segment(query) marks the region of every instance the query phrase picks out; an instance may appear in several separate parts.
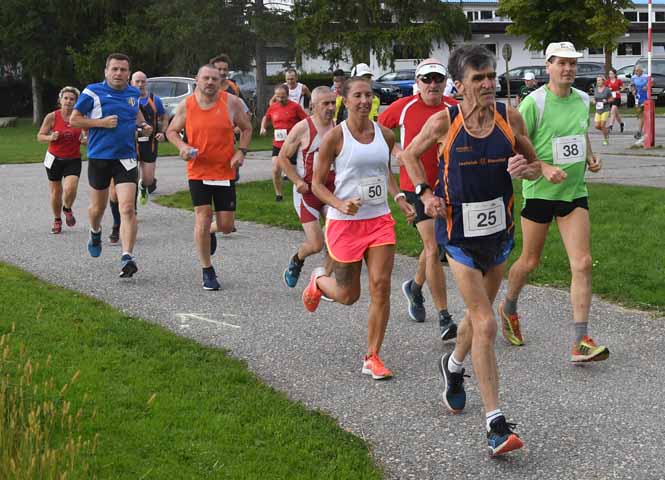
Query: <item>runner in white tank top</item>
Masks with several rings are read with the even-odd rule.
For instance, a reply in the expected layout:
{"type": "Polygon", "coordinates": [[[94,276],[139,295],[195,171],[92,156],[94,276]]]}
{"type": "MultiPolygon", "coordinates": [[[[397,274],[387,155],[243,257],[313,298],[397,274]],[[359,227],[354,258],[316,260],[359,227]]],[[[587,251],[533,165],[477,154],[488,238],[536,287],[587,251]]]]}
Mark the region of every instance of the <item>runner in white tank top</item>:
{"type": "Polygon", "coordinates": [[[311,97],[311,92],[307,86],[298,82],[298,77],[297,72],[293,69],[288,69],[285,73],[285,83],[289,90],[288,95],[289,99],[301,105],[301,107],[306,108],[309,106],[309,101],[311,97]]]}
{"type": "Polygon", "coordinates": [[[388,195],[393,196],[409,221],[415,219],[415,210],[406,201],[390,171],[389,154],[396,142],[392,131],[369,120],[368,115],[372,104],[373,94],[368,82],[354,78],[346,82],[343,89],[344,102],[349,114],[348,119],[326,135],[320,147],[312,181],[312,189],[315,195],[330,206],[326,228],[326,238],[329,254],[335,261],[334,268],[335,278],[325,275],[324,269],[315,269],[303,294],[303,302],[307,310],[315,312],[322,295],[340,303],[351,305],[360,297],[360,276],[363,258],[367,266],[371,287],[370,292],[371,300],[368,319],[368,346],[361,372],[377,379],[391,378],[392,372],[384,366],[379,356],[390,312],[390,282],[394,259],[395,232],[393,219],[387,204],[388,195]],[[329,169],[334,162],[336,176],[334,195],[325,185],[329,169]]]}

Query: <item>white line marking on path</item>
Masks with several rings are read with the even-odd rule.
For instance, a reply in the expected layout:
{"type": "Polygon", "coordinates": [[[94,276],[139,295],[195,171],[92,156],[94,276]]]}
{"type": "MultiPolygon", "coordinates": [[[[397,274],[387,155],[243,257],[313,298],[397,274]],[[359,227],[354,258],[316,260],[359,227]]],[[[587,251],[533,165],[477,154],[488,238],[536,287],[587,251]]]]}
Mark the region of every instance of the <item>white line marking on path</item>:
{"type": "MultiPolygon", "coordinates": [[[[208,314],[202,313],[176,313],[176,315],[181,321],[183,328],[186,321],[193,319],[213,324],[220,326],[224,326],[238,329],[242,328],[240,326],[221,321],[214,320],[209,318],[207,318],[208,314]]],[[[238,316],[231,314],[221,314],[224,316],[238,316]]]]}

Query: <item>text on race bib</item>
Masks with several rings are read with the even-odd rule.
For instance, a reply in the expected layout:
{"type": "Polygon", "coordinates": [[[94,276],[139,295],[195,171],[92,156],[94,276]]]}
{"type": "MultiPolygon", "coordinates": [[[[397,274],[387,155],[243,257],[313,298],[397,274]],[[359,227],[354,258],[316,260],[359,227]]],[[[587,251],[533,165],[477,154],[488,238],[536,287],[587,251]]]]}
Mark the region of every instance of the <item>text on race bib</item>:
{"type": "Polygon", "coordinates": [[[142,136],[137,138],[137,141],[142,143],[151,141],[149,136],[142,136]]]}
{"type": "Polygon", "coordinates": [[[387,192],[386,181],[384,177],[371,177],[365,178],[359,180],[360,195],[362,202],[371,205],[379,205],[385,203],[387,198],[387,192]]]}
{"type": "Polygon", "coordinates": [[[472,237],[487,236],[502,231],[506,229],[506,220],[505,207],[502,196],[495,199],[482,202],[463,203],[462,207],[464,236],[468,238],[472,237]]]}
{"type": "Polygon", "coordinates": [[[287,129],[275,129],[274,132],[274,140],[277,141],[285,141],[287,137],[287,129]]]}
{"type": "Polygon", "coordinates": [[[51,153],[47,151],[44,158],[44,162],[43,162],[46,168],[50,169],[52,166],[55,159],[55,156],[51,154],[51,153]]]}
{"type": "Polygon", "coordinates": [[[598,111],[602,111],[604,108],[604,102],[596,102],[596,110],[598,111]]]}
{"type": "Polygon", "coordinates": [[[568,164],[586,161],[586,139],[584,135],[573,135],[575,136],[555,137],[552,141],[553,164],[568,164]]]}
{"type": "Polygon", "coordinates": [[[137,167],[137,162],[135,158],[129,158],[125,159],[121,159],[119,160],[121,164],[122,164],[126,171],[129,171],[137,167]]]}

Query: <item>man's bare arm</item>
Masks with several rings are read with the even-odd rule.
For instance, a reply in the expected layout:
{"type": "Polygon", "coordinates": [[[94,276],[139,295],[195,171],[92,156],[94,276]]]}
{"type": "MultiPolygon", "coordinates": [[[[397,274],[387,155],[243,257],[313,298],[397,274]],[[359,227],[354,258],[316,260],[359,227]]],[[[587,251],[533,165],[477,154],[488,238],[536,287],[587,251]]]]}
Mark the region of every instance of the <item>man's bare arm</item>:
{"type": "Polygon", "coordinates": [[[186,114],[186,108],[185,99],[177,105],[174,117],[167,129],[166,136],[170,143],[171,143],[178,148],[180,156],[185,160],[189,160],[189,151],[192,147],[184,142],[179,133],[185,128],[186,114]]]}

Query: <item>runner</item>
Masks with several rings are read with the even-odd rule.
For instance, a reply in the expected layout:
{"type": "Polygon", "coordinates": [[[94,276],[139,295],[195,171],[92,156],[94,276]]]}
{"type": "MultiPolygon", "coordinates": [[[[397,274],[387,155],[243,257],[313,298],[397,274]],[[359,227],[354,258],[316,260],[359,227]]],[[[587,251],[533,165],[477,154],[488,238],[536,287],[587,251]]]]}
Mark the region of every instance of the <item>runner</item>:
{"type": "Polygon", "coordinates": [[[122,245],[121,269],[120,278],[131,278],[138,270],[133,254],[137,231],[135,208],[136,189],[138,180],[138,170],[136,158],[135,135],[138,126],[142,135],[151,135],[152,127],[146,123],[139,109],[140,90],[129,85],[130,65],[129,57],[118,52],[107,56],[104,82],[89,85],[85,88],[74,107],[70,120],[72,126],[89,130],[88,147],[88,177],[91,188],[90,205],[88,211],[91,231],[87,247],[91,257],[99,257],[102,251],[101,234],[101,222],[108,199],[110,182],[114,181],[118,197],[121,219],[120,237],[122,245]]]}
{"type": "Polygon", "coordinates": [[[333,84],[331,88],[332,92],[334,92],[337,96],[341,96],[342,87],[346,79],[346,75],[344,71],[340,69],[338,69],[333,72],[333,84]]]}
{"type": "Polygon", "coordinates": [[[61,212],[64,213],[67,226],[72,227],[77,223],[72,211],[72,209],[76,197],[81,169],[81,158],[80,145],[85,142],[85,132],[70,125],[69,120],[74,106],[80,94],[79,90],[73,87],[64,87],[59,93],[59,103],[61,108],[46,115],[37,136],[39,142],[49,144],[44,161],[49,182],[50,202],[54,217],[51,233],[60,234],[62,230],[62,223],[61,212]]]}
{"type": "MultiPolygon", "coordinates": [[[[279,202],[283,200],[281,169],[278,160],[280,150],[288,134],[295,125],[295,124],[308,117],[305,111],[296,103],[290,100],[288,96],[288,88],[284,85],[279,85],[275,87],[273,99],[274,98],[276,102],[271,103],[262,120],[260,128],[260,135],[265,136],[267,132],[267,125],[270,120],[274,129],[274,135],[272,153],[272,178],[275,191],[275,201],[279,202]]],[[[293,165],[296,161],[295,154],[290,160],[293,165]]]]}
{"type": "Polygon", "coordinates": [[[535,79],[535,74],[529,71],[524,74],[524,85],[521,86],[517,98],[517,106],[521,103],[526,96],[537,89],[537,83],[535,79]]]}
{"type": "Polygon", "coordinates": [[[177,106],[175,115],[167,131],[167,139],[178,148],[181,158],[187,162],[187,174],[192,202],[195,212],[195,226],[194,235],[202,270],[204,290],[219,290],[220,286],[211,259],[211,239],[210,230],[213,213],[213,201],[217,227],[222,233],[230,233],[233,229],[236,204],[235,180],[237,166],[243,163],[251,137],[252,129],[240,99],[225,92],[220,92],[221,79],[218,70],[211,64],[200,67],[196,79],[196,88],[194,94],[188,97],[177,106]],[[234,145],[234,124],[241,129],[238,150],[234,145]],[[179,136],[184,127],[187,133],[187,144],[179,136]]]}
{"type": "Polygon", "coordinates": [[[344,100],[349,113],[348,119],[328,133],[321,143],[312,181],[312,192],[323,202],[329,206],[325,237],[329,255],[334,259],[334,279],[326,275],[322,267],[313,271],[302,298],[305,308],[312,313],[316,310],[322,295],[341,304],[350,305],[357,301],[361,292],[360,279],[363,258],[367,266],[371,302],[368,317],[368,349],[363,361],[362,372],[377,380],[392,377],[392,372],[384,366],[379,356],[390,312],[390,285],[394,259],[395,231],[387,200],[388,193],[393,196],[410,222],[415,216],[415,212],[402,195],[390,170],[390,152],[395,143],[392,131],[369,120],[368,115],[373,97],[371,89],[367,82],[359,78],[352,78],[343,85],[344,100]],[[325,186],[332,164],[336,173],[334,194],[325,186]]]}
{"type": "Polygon", "coordinates": [[[506,297],[497,309],[502,320],[502,333],[510,344],[519,346],[524,344],[517,308],[517,301],[529,275],[538,266],[550,225],[555,218],[568,257],[572,275],[570,292],[573,312],[573,342],[571,362],[583,362],[605,360],[610,355],[607,347],[597,345],[588,335],[588,319],[592,293],[592,260],[590,252],[590,230],[588,206],[588,194],[584,178],[586,167],[592,172],[599,172],[601,161],[592,153],[587,131],[589,124],[589,98],[587,94],[572,87],[576,72],[577,58],[582,57],[570,42],[549,43],[546,52],[546,65],[550,78],[548,83],[529,96],[520,107],[530,137],[542,162],[542,177],[534,181],[528,180],[523,182],[524,205],[521,213],[523,237],[522,253],[510,269],[506,297]]]}
{"type": "Polygon", "coordinates": [[[290,68],[285,71],[285,84],[288,89],[288,99],[298,104],[303,108],[308,108],[310,103],[311,93],[308,87],[302,83],[298,82],[298,75],[296,69],[290,68]]]}
{"type": "Polygon", "coordinates": [[[612,131],[615,121],[618,121],[620,125],[620,132],[623,133],[624,129],[624,123],[618,109],[621,105],[622,100],[621,91],[623,84],[622,80],[617,77],[615,68],[611,68],[609,72],[609,79],[604,83],[610,88],[613,93],[614,97],[610,112],[610,119],[609,130],[612,131]]]}
{"type": "Polygon", "coordinates": [[[643,69],[639,65],[635,67],[633,76],[630,79],[632,88],[633,88],[636,101],[635,107],[639,121],[639,130],[634,134],[634,138],[640,141],[643,135],[644,121],[644,104],[647,99],[647,88],[648,77],[643,73],[643,69]]]}
{"type": "MultiPolygon", "coordinates": [[[[293,193],[294,207],[305,232],[305,240],[297,249],[283,275],[284,283],[293,289],[296,285],[306,258],[320,252],[324,245],[324,237],[320,222],[321,216],[325,217],[324,212],[325,206],[312,192],[311,186],[314,164],[322,139],[334,126],[332,120],[335,108],[335,94],[329,87],[321,86],[312,90],[312,116],[300,122],[294,126],[280,150],[279,161],[281,167],[293,184],[293,193]],[[297,163],[294,167],[288,158],[297,155],[297,163]]],[[[326,186],[330,191],[334,191],[334,171],[331,171],[327,179],[326,186]]],[[[331,260],[326,256],[326,274],[330,274],[332,270],[331,260]]]]}
{"type": "Polygon", "coordinates": [[[445,248],[449,264],[467,308],[465,316],[459,326],[454,352],[444,354],[438,364],[444,383],[443,402],[452,413],[459,413],[464,409],[466,401],[463,361],[470,352],[486,416],[487,440],[492,456],[523,447],[523,442],[511,429],[499,407],[498,374],[494,348],[496,333],[496,324],[492,305],[501,283],[505,264],[513,246],[513,191],[511,178],[537,178],[540,174],[540,165],[528,140],[523,122],[518,112],[504,104],[495,102],[496,60],[488,50],[479,45],[464,45],[453,51],[449,61],[449,73],[463,98],[460,104],[433,115],[402,155],[403,161],[429,216],[436,217],[436,240],[445,248]],[[432,189],[420,159],[436,143],[440,152],[438,185],[432,189]]]}
{"type": "Polygon", "coordinates": [[[156,162],[158,154],[158,142],[165,141],[165,134],[169,119],[160,97],[148,92],[146,88],[147,82],[147,76],[142,71],[136,71],[131,78],[131,85],[139,89],[141,95],[139,99],[139,107],[146,121],[152,128],[152,133],[148,135],[144,133],[137,135],[137,153],[141,176],[139,183],[139,201],[141,205],[146,205],[151,194],[156,190],[157,181],[155,177],[156,162]]]}
{"type": "MultiPolygon", "coordinates": [[[[409,318],[417,322],[424,322],[427,316],[421,289],[426,279],[438,314],[441,340],[449,340],[456,336],[457,327],[448,311],[446,284],[446,279],[439,257],[439,250],[435,235],[434,220],[426,214],[421,200],[414,192],[415,187],[409,177],[404,165],[400,163],[400,188],[416,212],[414,224],[423,242],[423,249],[419,257],[418,265],[414,278],[406,281],[402,284],[402,291],[407,298],[409,318]]],[[[416,70],[416,83],[419,94],[400,99],[392,103],[379,117],[379,123],[388,128],[393,129],[399,126],[401,130],[402,147],[396,144],[392,152],[399,160],[402,152],[422,129],[423,125],[432,115],[459,103],[454,99],[442,95],[446,82],[447,70],[439,60],[432,58],[421,61],[416,70]]],[[[428,184],[434,185],[438,174],[438,159],[436,145],[432,145],[420,159],[425,169],[428,184]]]]}
{"type": "Polygon", "coordinates": [[[595,107],[595,115],[594,120],[595,124],[595,128],[603,133],[603,145],[608,145],[609,135],[609,130],[606,125],[607,120],[610,114],[610,108],[614,100],[614,96],[610,88],[605,83],[605,78],[602,74],[597,77],[597,82],[594,95],[595,107]]]}

